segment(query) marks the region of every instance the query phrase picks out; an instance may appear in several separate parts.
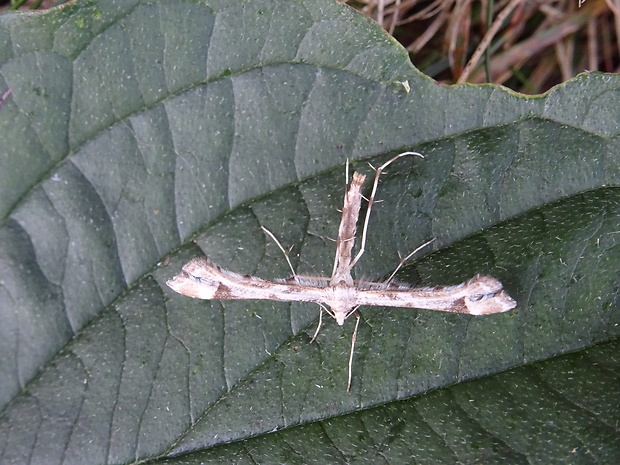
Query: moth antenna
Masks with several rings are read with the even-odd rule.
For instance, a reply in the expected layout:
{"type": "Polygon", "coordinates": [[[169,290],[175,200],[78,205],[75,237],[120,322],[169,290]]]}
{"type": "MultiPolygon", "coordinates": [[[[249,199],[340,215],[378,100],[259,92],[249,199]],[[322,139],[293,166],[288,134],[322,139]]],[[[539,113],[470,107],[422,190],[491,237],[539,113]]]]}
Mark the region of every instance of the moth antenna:
{"type": "Polygon", "coordinates": [[[370,198],[368,200],[368,205],[364,222],[361,244],[360,248],[355,257],[350,263],[349,268],[352,268],[362,256],[365,250],[369,220],[372,207],[375,202],[375,196],[377,189],[380,176],[383,170],[393,162],[402,157],[408,155],[416,155],[424,159],[422,155],[416,152],[403,152],[390,159],[378,168],[375,169],[376,174],[370,198]]]}
{"type": "Polygon", "coordinates": [[[345,167],[345,188],[349,183],[349,160],[347,157],[345,167]]]}

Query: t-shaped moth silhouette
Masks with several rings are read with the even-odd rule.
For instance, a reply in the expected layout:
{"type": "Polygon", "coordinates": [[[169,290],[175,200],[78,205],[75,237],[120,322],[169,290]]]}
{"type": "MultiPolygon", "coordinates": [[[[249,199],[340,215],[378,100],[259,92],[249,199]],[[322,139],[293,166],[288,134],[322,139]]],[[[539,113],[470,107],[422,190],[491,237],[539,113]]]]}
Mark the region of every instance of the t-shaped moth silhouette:
{"type": "MultiPolygon", "coordinates": [[[[351,314],[356,314],[357,320],[352,339],[347,390],[350,389],[353,352],[359,319],[356,309],[362,305],[416,308],[479,315],[486,315],[508,311],[515,307],[516,303],[503,289],[501,282],[492,277],[479,275],[459,285],[427,288],[412,288],[391,280],[407,259],[433,240],[428,241],[403,259],[388,279],[381,283],[352,280],[351,270],[364,253],[369,220],[380,176],[383,170],[398,158],[407,155],[423,156],[415,152],[404,152],[394,157],[375,170],[376,174],[365,217],[361,245],[353,259],[352,254],[362,198],[362,188],[366,176],[355,171],[345,196],[337,239],[336,253],[331,279],[300,276],[296,274],[283,247],[271,232],[263,228],[283,252],[293,274],[291,278],[271,281],[227,271],[209,261],[206,257],[193,259],[184,266],[181,272],[168,281],[167,285],[180,294],[199,299],[263,299],[281,301],[300,301],[316,303],[342,325],[351,314]]],[[[314,338],[315,339],[321,325],[322,311],[314,338]]]]}

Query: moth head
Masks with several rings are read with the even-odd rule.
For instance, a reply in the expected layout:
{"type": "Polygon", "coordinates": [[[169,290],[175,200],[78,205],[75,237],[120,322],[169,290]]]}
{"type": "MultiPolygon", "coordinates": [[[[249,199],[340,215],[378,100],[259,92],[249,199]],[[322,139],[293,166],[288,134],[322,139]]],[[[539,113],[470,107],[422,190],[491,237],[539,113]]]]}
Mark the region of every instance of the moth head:
{"type": "Polygon", "coordinates": [[[359,305],[356,305],[356,289],[342,281],[335,285],[326,288],[327,293],[325,302],[330,309],[323,307],[336,321],[341,327],[347,318],[357,309],[359,305]]]}
{"type": "Polygon", "coordinates": [[[340,309],[337,311],[333,309],[332,310],[332,315],[336,321],[338,325],[343,326],[345,321],[348,316],[352,313],[353,309],[340,309]]]}

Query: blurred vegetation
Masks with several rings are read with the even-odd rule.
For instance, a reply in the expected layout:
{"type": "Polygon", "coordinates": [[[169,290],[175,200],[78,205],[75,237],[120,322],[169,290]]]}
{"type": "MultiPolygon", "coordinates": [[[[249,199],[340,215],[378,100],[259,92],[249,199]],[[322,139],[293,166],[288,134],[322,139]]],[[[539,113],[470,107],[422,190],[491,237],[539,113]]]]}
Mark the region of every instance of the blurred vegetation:
{"type": "Polygon", "coordinates": [[[534,94],[545,92],[551,87],[587,70],[617,73],[620,68],[620,0],[542,0],[538,1],[512,0],[473,2],[469,0],[348,0],[348,4],[377,21],[407,49],[415,66],[427,75],[445,84],[490,82],[504,85],[519,92],[534,94]]]}
{"type": "Polygon", "coordinates": [[[52,7],[67,2],[60,0],[0,0],[0,12],[4,12],[8,10],[15,10],[44,9],[52,7]]]}

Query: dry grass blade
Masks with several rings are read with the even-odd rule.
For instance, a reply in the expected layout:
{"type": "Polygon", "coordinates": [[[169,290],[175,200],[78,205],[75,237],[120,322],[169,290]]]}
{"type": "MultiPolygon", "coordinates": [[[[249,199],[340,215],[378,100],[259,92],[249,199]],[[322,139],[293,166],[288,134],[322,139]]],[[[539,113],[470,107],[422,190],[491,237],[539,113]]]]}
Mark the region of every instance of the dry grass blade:
{"type": "Polygon", "coordinates": [[[530,0],[500,0],[494,3],[488,1],[479,3],[468,0],[364,0],[349,3],[360,8],[367,15],[376,19],[407,48],[415,65],[428,75],[447,84],[469,82],[476,83],[489,82],[502,83],[519,91],[530,93],[542,93],[552,86],[586,70],[597,70],[616,73],[620,68],[620,0],[542,0],[537,2],[530,0]],[[493,8],[493,22],[486,24],[486,10],[493,8]],[[489,76],[479,69],[481,63],[486,63],[489,76]]]}

